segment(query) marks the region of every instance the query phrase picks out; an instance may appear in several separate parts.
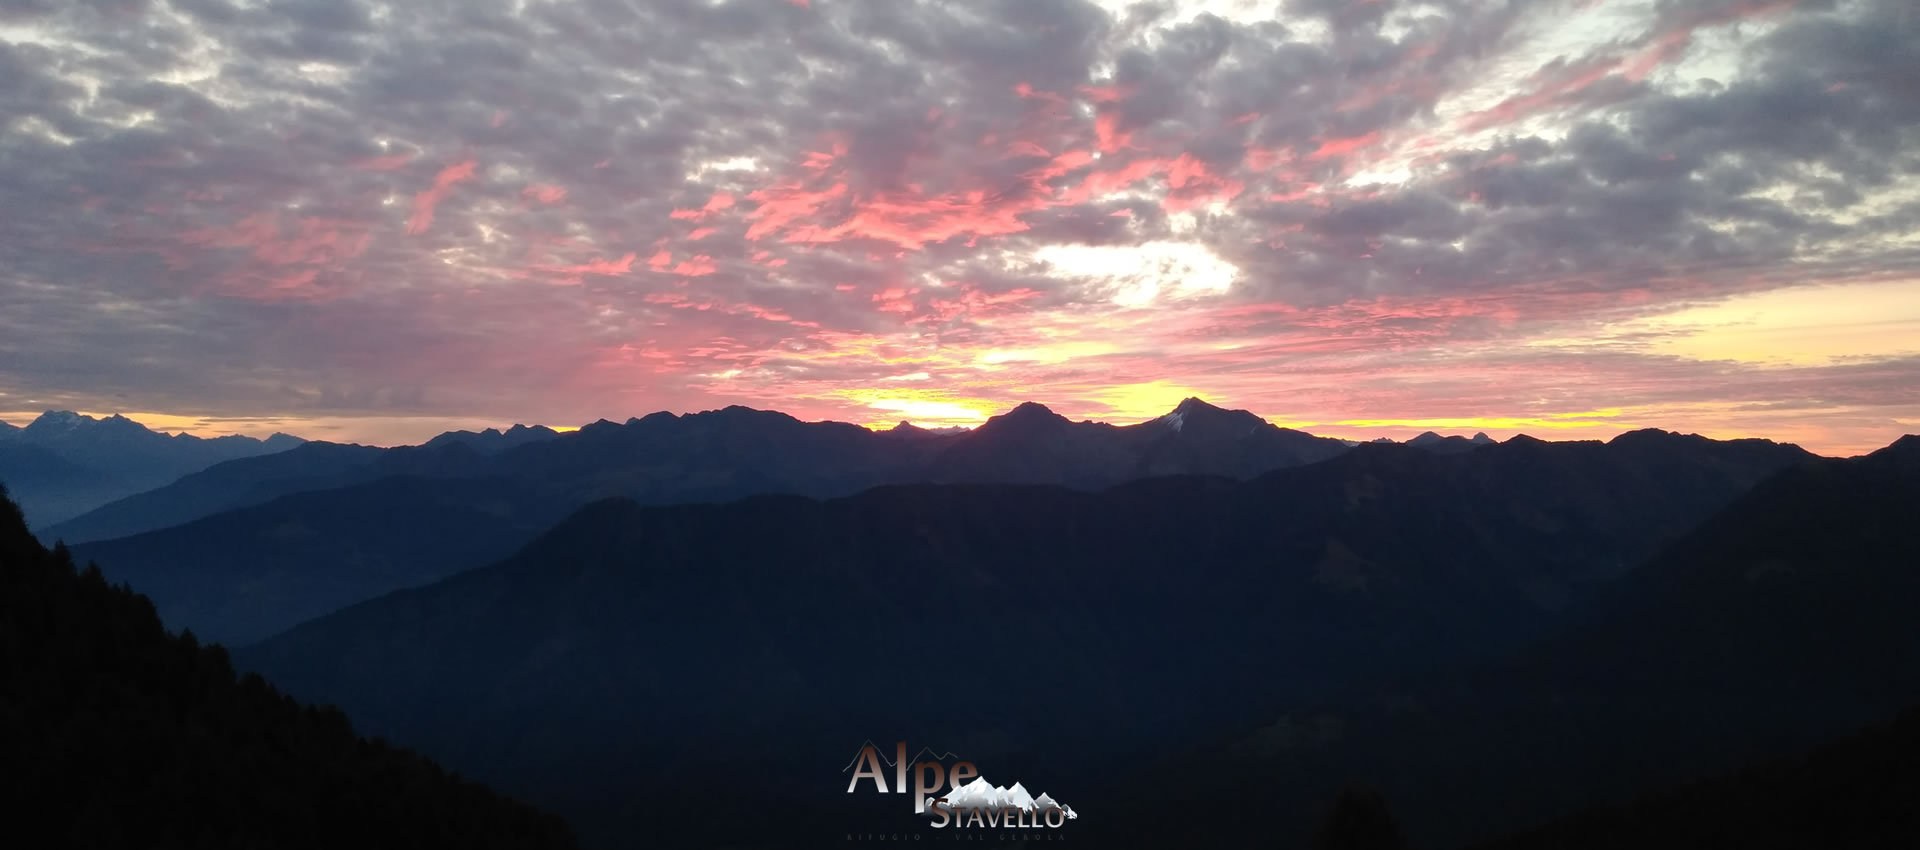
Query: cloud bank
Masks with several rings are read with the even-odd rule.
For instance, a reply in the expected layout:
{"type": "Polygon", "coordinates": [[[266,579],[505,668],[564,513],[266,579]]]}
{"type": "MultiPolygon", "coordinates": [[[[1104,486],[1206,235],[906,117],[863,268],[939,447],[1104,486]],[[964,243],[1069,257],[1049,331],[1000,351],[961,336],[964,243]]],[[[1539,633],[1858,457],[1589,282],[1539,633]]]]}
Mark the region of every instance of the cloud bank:
{"type": "Polygon", "coordinates": [[[419,439],[445,426],[532,420],[560,424],[746,402],[812,418],[966,425],[1028,397],[1075,417],[1139,420],[1195,394],[1321,432],[1367,436],[1447,427],[1592,436],[1650,424],[1718,435],[1760,433],[1839,453],[1884,444],[1920,421],[1920,24],[1910,3],[1759,0],[996,2],[715,0],[596,1],[108,0],[8,4],[0,22],[0,407],[0,412],[60,408],[145,411],[366,439],[419,439]]]}

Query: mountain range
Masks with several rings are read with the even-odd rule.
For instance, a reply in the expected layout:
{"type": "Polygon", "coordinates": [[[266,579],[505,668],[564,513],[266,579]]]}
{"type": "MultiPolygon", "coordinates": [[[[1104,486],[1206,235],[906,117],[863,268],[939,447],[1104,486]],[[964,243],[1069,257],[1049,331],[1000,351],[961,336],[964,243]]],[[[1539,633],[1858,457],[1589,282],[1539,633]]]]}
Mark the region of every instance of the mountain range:
{"type": "Polygon", "coordinates": [[[1191,398],[1165,417],[1129,427],[1070,421],[1035,403],[1021,405],[969,432],[948,433],[918,429],[877,432],[847,423],[806,423],[784,414],[738,407],[681,416],[661,412],[619,424],[601,421],[567,434],[540,428],[447,433],[421,446],[386,449],[315,442],[278,454],[223,463],[46,529],[40,535],[76,544],[81,556],[100,560],[114,580],[130,582],[151,594],[169,623],[190,624],[203,636],[235,644],[250,642],[352,602],[444,577],[504,557],[565,514],[602,498],[620,497],[644,504],[712,503],[777,492],[830,499],[889,484],[929,482],[1031,482],[1093,490],[1154,475],[1203,474],[1243,478],[1334,457],[1348,450],[1345,444],[1274,426],[1245,411],[1226,411],[1191,398]],[[440,510],[429,523],[369,517],[373,504],[401,511],[421,479],[474,485],[444,484],[429,503],[440,508],[464,499],[473,506],[457,515],[440,510]],[[298,528],[365,528],[316,547],[298,528]],[[243,584],[216,578],[215,574],[253,576],[243,584]]]}
{"type": "MultiPolygon", "coordinates": [[[[1770,475],[1818,460],[1793,446],[1636,431],[1606,443],[1515,440],[1454,455],[1375,443],[1247,480],[1205,476],[1153,477],[1094,492],[1053,485],[895,485],[829,500],[767,495],[724,504],[653,506],[618,498],[588,505],[500,563],[351,606],[239,651],[238,657],[301,696],[339,702],[375,729],[563,813],[598,841],[639,828],[633,819],[689,789],[724,780],[715,767],[750,760],[774,783],[805,788],[813,763],[831,761],[850,728],[943,743],[1000,773],[1042,777],[1064,792],[1143,759],[1170,757],[1166,746],[1254,720],[1277,706],[1325,700],[1354,678],[1403,677],[1497,659],[1604,601],[1603,589],[1770,475]]],[[[791,800],[795,819],[831,805],[830,782],[820,798],[791,800]]]]}
{"type": "MultiPolygon", "coordinates": [[[[1281,825],[1303,830],[1313,817],[1311,805],[1343,777],[1367,777],[1391,799],[1415,843],[1430,847],[1496,839],[1498,833],[1607,800],[1628,801],[1647,788],[1703,780],[1747,764],[1821,745],[1920,703],[1920,569],[1920,539],[1910,518],[1920,515],[1920,437],[1910,436],[1866,457],[1795,464],[1770,477],[1605,589],[1584,615],[1490,663],[1395,679],[1385,678],[1316,699],[1275,702],[1263,721],[1142,771],[1156,782],[1185,790],[1182,800],[1153,799],[1169,807],[1205,801],[1221,836],[1251,837],[1281,825]]],[[[1127,823],[1127,838],[1157,840],[1187,832],[1177,819],[1142,817],[1127,823]]]]}
{"type": "Polygon", "coordinates": [[[1227,411],[1190,398],[1166,417],[1131,426],[1070,421],[1037,404],[1025,403],[971,431],[929,430],[905,424],[882,433],[840,422],[804,422],[785,414],[736,406],[686,415],[661,412],[619,423],[602,420],[565,434],[541,427],[445,433],[420,446],[385,449],[317,443],[278,456],[225,463],[170,485],[43,529],[43,537],[78,543],[151,531],[300,491],[331,488],[402,474],[444,477],[500,477],[519,480],[576,507],[599,498],[622,496],[653,504],[727,500],[777,491],[819,497],[845,496],[880,484],[936,482],[1052,483],[1095,489],[1155,474],[1203,474],[1248,477],[1273,469],[1326,459],[1346,450],[1345,443],[1271,425],[1247,411],[1227,411]]]}
{"type": "Polygon", "coordinates": [[[164,435],[121,415],[98,418],[66,411],[47,411],[23,428],[7,424],[0,428],[0,476],[35,527],[56,524],[126,496],[160,487],[188,474],[224,461],[283,452],[300,444],[301,439],[277,433],[264,440],[239,435],[204,439],[190,434],[164,435]]]}
{"type": "MultiPolygon", "coordinates": [[[[590,844],[614,846],[639,834],[672,846],[842,844],[849,819],[899,816],[898,806],[850,801],[832,775],[853,740],[933,740],[997,775],[1036,780],[1087,806],[1073,837],[1100,843],[1263,843],[1308,832],[1321,800],[1356,777],[1378,787],[1419,846],[1549,846],[1561,812],[1633,836],[1635,796],[1795,752],[1815,752],[1768,789],[1827,764],[1858,764],[1859,745],[1824,744],[1920,702],[1919,543],[1920,437],[1853,460],[1819,458],[1791,445],[1640,430],[1603,442],[1421,436],[1404,443],[1325,440],[1190,399],[1163,417],[1127,427],[1073,421],[1025,403],[966,433],[808,422],[746,407],[595,423],[569,433],[528,426],[444,434],[423,445],[388,449],[321,443],[217,463],[40,533],[87,542],[21,558],[100,562],[81,582],[125,581],[142,594],[139,633],[169,626],[236,647],[234,661],[300,698],[344,706],[360,727],[566,817],[590,844]],[[754,787],[724,795],[742,764],[754,765],[754,787]]],[[[0,439],[19,469],[59,481],[81,465],[15,429],[0,439]]],[[[1721,811],[1757,788],[1736,777],[1698,793],[1721,811]]],[[[198,650],[185,675],[220,678],[225,651],[198,650]]],[[[538,817],[501,814],[512,829],[542,831],[538,817]]]]}

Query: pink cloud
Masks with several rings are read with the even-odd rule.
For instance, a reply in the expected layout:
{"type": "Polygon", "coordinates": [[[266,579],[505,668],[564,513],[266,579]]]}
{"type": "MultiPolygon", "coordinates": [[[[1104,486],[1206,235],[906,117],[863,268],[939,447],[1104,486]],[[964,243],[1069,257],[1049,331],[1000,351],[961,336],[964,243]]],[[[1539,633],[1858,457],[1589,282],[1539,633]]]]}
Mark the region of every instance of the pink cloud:
{"type": "Polygon", "coordinates": [[[558,203],[566,197],[568,193],[566,188],[550,184],[532,184],[523,189],[522,194],[526,199],[549,205],[558,203]]]}
{"type": "Polygon", "coordinates": [[[697,255],[674,266],[671,273],[678,275],[693,277],[713,274],[718,270],[711,257],[704,255],[697,255]]]}
{"type": "Polygon", "coordinates": [[[573,265],[539,267],[540,271],[560,276],[562,283],[579,283],[582,275],[616,276],[628,274],[637,257],[636,253],[630,252],[617,259],[600,259],[573,265]]]}
{"type": "Polygon", "coordinates": [[[1344,138],[1333,138],[1323,139],[1318,147],[1306,156],[1310,160],[1321,160],[1336,157],[1348,156],[1377,144],[1381,137],[1377,130],[1359,136],[1344,138]]]}
{"type": "Polygon", "coordinates": [[[416,194],[411,214],[406,231],[411,235],[422,235],[432,224],[437,206],[455,185],[473,179],[477,162],[472,159],[467,159],[450,166],[438,173],[431,188],[416,194]]]}

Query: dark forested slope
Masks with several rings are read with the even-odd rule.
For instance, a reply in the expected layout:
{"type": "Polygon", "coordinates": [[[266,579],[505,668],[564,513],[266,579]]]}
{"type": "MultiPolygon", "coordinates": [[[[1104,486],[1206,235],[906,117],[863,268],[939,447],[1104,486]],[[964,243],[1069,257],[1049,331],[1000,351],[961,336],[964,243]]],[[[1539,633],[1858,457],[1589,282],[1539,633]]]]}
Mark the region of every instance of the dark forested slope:
{"type": "Polygon", "coordinates": [[[0,497],[0,765],[0,798],[6,799],[10,834],[38,834],[39,846],[316,848],[368,847],[505,848],[571,847],[573,842],[565,823],[454,775],[412,753],[358,737],[341,711],[298,704],[255,675],[237,678],[224,649],[165,631],[147,598],[109,585],[95,569],[77,570],[64,548],[48,551],[30,536],[17,506],[0,497]]]}

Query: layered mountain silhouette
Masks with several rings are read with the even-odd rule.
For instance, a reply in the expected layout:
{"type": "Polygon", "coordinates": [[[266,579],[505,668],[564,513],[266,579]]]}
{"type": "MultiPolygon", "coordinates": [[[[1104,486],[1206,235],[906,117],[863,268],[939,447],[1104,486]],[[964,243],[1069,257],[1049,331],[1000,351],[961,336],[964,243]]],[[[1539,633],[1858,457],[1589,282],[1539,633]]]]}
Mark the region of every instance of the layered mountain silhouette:
{"type": "MultiPolygon", "coordinates": [[[[628,497],[646,505],[725,501],[768,492],[835,498],[885,484],[934,481],[1048,482],[1093,489],[1154,475],[1200,473],[1243,478],[1338,455],[1345,445],[1273,426],[1253,415],[1189,400],[1167,417],[1131,427],[1069,422],[1036,404],[1023,405],[971,432],[875,431],[843,423],[807,423],[781,413],[737,407],[684,416],[660,413],[618,424],[602,421],[568,434],[521,426],[505,432],[451,432],[421,446],[388,449],[313,442],[277,455],[231,461],[41,531],[43,539],[68,541],[105,564],[111,578],[148,590],[171,625],[191,625],[206,638],[246,643],[347,604],[496,561],[566,513],[604,497],[628,497]],[[432,522],[408,523],[403,509],[419,485],[415,479],[476,483],[499,510],[434,513],[432,522]],[[320,545],[295,532],[301,517],[314,517],[331,531],[320,545]],[[369,505],[384,505],[396,513],[362,525],[348,517],[368,517],[369,505]]],[[[450,483],[440,489],[458,499],[462,486],[450,483]]]]}
{"type": "MultiPolygon", "coordinates": [[[[1479,839],[1605,800],[1628,801],[1648,788],[1697,780],[1838,738],[1920,702],[1920,538],[1910,518],[1920,515],[1920,438],[1909,437],[1864,458],[1795,464],[1765,481],[1602,592],[1585,616],[1504,661],[1414,681],[1379,681],[1318,699],[1276,702],[1265,725],[1221,738],[1210,748],[1159,764],[1144,774],[1207,802],[1224,837],[1265,835],[1278,822],[1303,831],[1313,815],[1307,801],[1322,798],[1340,778],[1360,776],[1380,785],[1417,845],[1446,846],[1479,839]]],[[[1752,825],[1679,818],[1685,828],[1652,846],[1689,846],[1674,835],[1753,834],[1752,825]]],[[[1780,812],[1748,812],[1756,822],[1801,817],[1804,824],[1832,823],[1823,797],[1780,812]]],[[[1151,839],[1183,834],[1183,823],[1144,817],[1127,824],[1125,836],[1151,839]]],[[[1860,783],[1858,777],[1782,778],[1781,787],[1860,783]]],[[[1604,835],[1631,836],[1647,831],[1616,822],[1604,835]]],[[[1638,846],[1546,841],[1512,846],[1638,846]]],[[[1914,836],[1892,819],[1886,836],[1914,836]]],[[[1802,846],[1890,846],[1869,841],[1802,846]]]]}
{"type": "Polygon", "coordinates": [[[77,464],[44,447],[0,437],[0,483],[4,483],[15,493],[22,508],[35,518],[69,516],[125,494],[128,485],[115,476],[77,464]]]}
{"type": "Polygon", "coordinates": [[[782,413],[735,407],[681,416],[663,412],[618,423],[602,420],[565,435],[520,425],[506,432],[448,432],[419,447],[384,449],[316,443],[282,456],[235,461],[45,529],[42,537],[74,543],[114,538],[167,527],[296,492],[364,483],[388,475],[505,478],[577,507],[599,498],[620,496],[651,504],[730,500],[763,493],[789,493],[826,498],[892,483],[941,482],[1053,483],[1093,490],[1151,475],[1208,474],[1242,478],[1331,457],[1346,449],[1344,443],[1274,426],[1245,411],[1225,411],[1191,398],[1170,416],[1133,426],[1067,421],[1038,404],[1026,403],[970,432],[907,426],[879,432],[841,422],[804,422],[782,413]]]}
{"type": "MultiPolygon", "coordinates": [[[[1084,800],[1078,786],[1184,742],[1253,721],[1274,707],[1326,700],[1356,678],[1417,676],[1436,666],[1486,662],[1540,635],[1601,597],[1596,592],[1773,473],[1815,460],[1793,446],[1636,431],[1607,443],[1516,440],[1455,454],[1373,443],[1249,480],[1198,476],[1143,479],[1098,492],[1057,486],[893,485],[834,500],[769,495],[726,504],[649,507],[627,498],[592,503],[502,562],[335,612],[240,652],[241,659],[305,697],[338,701],[375,729],[566,813],[593,836],[619,835],[660,806],[701,806],[676,791],[726,779],[712,767],[750,760],[777,786],[821,789],[767,805],[830,811],[839,789],[815,776],[816,763],[833,763],[851,733],[936,741],[1084,800]]],[[[968,434],[1018,460],[1080,426],[1027,407],[968,434]]],[[[1168,446],[1169,435],[1229,431],[1245,423],[1186,405],[1186,416],[1133,426],[1140,445],[1168,446]]],[[[1125,440],[1099,435],[1057,468],[1100,469],[1125,440]]],[[[747,411],[724,434],[788,426],[747,411]]],[[[636,439],[632,425],[583,428],[590,439],[636,439]]],[[[504,453],[555,450],[565,437],[504,453]]]]}
{"type": "Polygon", "coordinates": [[[162,486],[184,475],[223,461],[284,451],[300,444],[301,439],[278,433],[264,440],[241,436],[202,438],[187,434],[170,435],[155,432],[121,415],[97,418],[66,411],[48,411],[26,426],[0,428],[0,482],[7,482],[14,497],[35,527],[57,523],[123,497],[162,486]]]}
{"type": "Polygon", "coordinates": [[[565,515],[563,507],[528,496],[525,490],[497,479],[439,479],[405,475],[325,491],[296,493],[273,501],[134,536],[73,546],[77,557],[106,565],[110,579],[137,587],[152,600],[169,625],[193,627],[204,639],[235,645],[257,641],[304,621],[391,590],[428,583],[516,550],[565,515]]]}
{"type": "Polygon", "coordinates": [[[565,823],[455,776],[406,750],[358,736],[341,711],[297,704],[256,675],[236,676],[224,649],[165,631],[146,598],[109,585],[96,569],[78,570],[66,549],[46,550],[29,534],[22,514],[0,488],[0,724],[9,828],[41,845],[81,847],[432,847],[565,848],[575,844],[565,823]]]}
{"type": "Polygon", "coordinates": [[[381,477],[372,465],[388,454],[389,449],[315,441],[275,455],[229,461],[183,477],[169,485],[112,502],[75,519],[42,528],[41,538],[75,543],[115,538],[171,527],[225,511],[261,504],[279,497],[305,491],[330,489],[381,477]]]}

